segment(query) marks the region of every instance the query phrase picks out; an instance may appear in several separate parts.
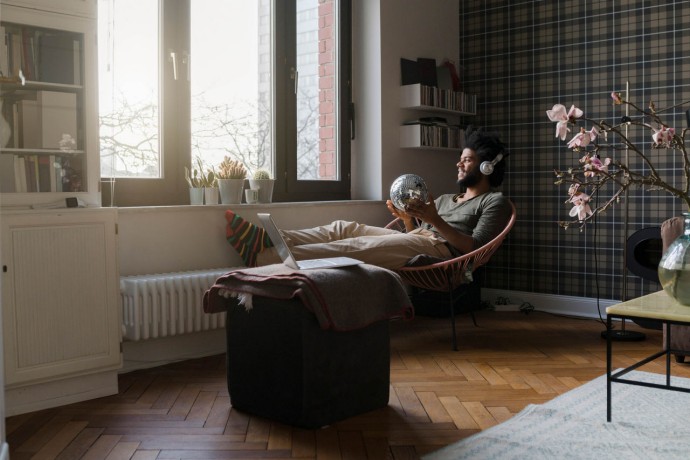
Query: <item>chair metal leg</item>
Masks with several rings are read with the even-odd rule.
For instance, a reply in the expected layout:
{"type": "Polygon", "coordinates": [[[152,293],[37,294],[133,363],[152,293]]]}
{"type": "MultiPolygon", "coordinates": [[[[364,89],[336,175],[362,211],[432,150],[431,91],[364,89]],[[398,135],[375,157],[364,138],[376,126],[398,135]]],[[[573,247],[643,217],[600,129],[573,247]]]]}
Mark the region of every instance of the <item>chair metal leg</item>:
{"type": "Polygon", "coordinates": [[[475,327],[478,327],[478,322],[477,324],[476,318],[474,312],[475,311],[471,311],[470,313],[473,323],[475,327]]]}

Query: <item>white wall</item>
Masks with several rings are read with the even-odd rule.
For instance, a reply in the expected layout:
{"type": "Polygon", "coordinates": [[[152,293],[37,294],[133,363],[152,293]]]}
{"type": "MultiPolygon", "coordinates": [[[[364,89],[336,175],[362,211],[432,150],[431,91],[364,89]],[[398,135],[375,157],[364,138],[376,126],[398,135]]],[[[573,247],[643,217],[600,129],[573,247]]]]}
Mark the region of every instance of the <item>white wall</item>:
{"type": "MultiPolygon", "coordinates": [[[[240,266],[242,261],[225,239],[225,211],[229,206],[206,206],[136,207],[118,209],[118,237],[119,271],[121,276],[240,266]]],[[[382,201],[345,201],[341,202],[299,203],[278,203],[259,205],[233,205],[234,211],[251,221],[257,223],[256,212],[271,212],[279,227],[292,229],[313,226],[330,222],[337,219],[353,220],[374,225],[386,225],[392,218],[382,201]]]]}
{"type": "Polygon", "coordinates": [[[399,145],[399,127],[404,120],[418,118],[422,113],[399,109],[400,58],[415,59],[419,57],[435,58],[440,65],[446,57],[457,62],[459,58],[459,2],[455,0],[369,0],[353,3],[353,87],[357,118],[357,137],[353,144],[353,194],[355,198],[370,199],[387,199],[391,182],[402,173],[416,173],[425,178],[432,194],[453,193],[456,189],[456,164],[460,152],[447,152],[401,149],[399,145]]]}

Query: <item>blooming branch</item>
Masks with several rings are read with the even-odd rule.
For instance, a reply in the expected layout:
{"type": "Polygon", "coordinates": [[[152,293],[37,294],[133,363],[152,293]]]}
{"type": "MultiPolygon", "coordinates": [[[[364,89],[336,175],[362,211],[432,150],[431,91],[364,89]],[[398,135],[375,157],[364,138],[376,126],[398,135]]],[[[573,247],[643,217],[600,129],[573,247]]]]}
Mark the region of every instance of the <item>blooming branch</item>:
{"type": "Polygon", "coordinates": [[[591,123],[592,127],[588,131],[582,126],[566,145],[575,152],[584,153],[577,166],[564,171],[554,170],[557,179],[556,184],[569,184],[567,203],[573,206],[569,214],[577,220],[559,222],[565,228],[574,223],[579,223],[581,230],[588,221],[620,201],[627,190],[634,186],[643,187],[649,190],[661,190],[684,201],[685,205],[690,209],[690,163],[685,144],[686,127],[679,135],[674,128],[662,122],[661,113],[684,104],[679,104],[659,112],[652,101],[647,111],[622,98],[620,93],[612,92],[611,97],[615,105],[625,105],[639,113],[635,117],[623,116],[618,124],[611,124],[604,120],[596,121],[584,116],[584,112],[573,104],[566,113],[565,106],[556,103],[551,110],[546,111],[548,118],[556,123],[556,136],[564,141],[571,130],[570,125],[574,126],[580,121],[591,123]],[[670,184],[660,176],[651,158],[628,137],[628,130],[632,127],[641,127],[651,132],[651,149],[672,149],[681,153],[685,183],[680,188],[670,184]],[[629,165],[616,158],[616,151],[627,151],[644,161],[647,171],[643,173],[629,169],[629,165]],[[590,204],[596,202],[594,198],[608,185],[613,185],[614,192],[601,204],[592,208],[590,204]],[[602,158],[600,152],[604,150],[613,150],[611,157],[602,158]],[[618,143],[606,143],[610,137],[617,138],[618,143]]]}

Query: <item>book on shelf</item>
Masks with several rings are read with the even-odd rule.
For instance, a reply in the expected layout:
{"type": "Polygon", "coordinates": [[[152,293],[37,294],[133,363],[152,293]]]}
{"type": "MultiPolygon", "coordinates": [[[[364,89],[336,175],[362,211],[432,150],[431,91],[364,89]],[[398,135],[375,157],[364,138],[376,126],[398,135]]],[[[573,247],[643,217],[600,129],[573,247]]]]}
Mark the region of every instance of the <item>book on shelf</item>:
{"type": "Polygon", "coordinates": [[[13,156],[14,160],[15,182],[16,192],[27,192],[27,186],[26,167],[25,158],[20,156],[13,156]]]}
{"type": "Polygon", "coordinates": [[[11,193],[16,191],[16,176],[14,162],[14,156],[9,154],[0,154],[0,193],[11,193]]]}
{"type": "Polygon", "coordinates": [[[22,158],[24,158],[26,177],[26,192],[36,192],[39,190],[38,183],[38,161],[36,155],[27,155],[22,158]]]}
{"type": "Polygon", "coordinates": [[[80,60],[76,52],[80,52],[80,45],[78,40],[68,34],[60,33],[44,32],[38,38],[38,76],[41,81],[46,82],[66,84],[77,84],[76,82],[81,80],[81,76],[74,72],[80,69],[79,64],[74,62],[80,60]]]}
{"type": "Polygon", "coordinates": [[[7,32],[8,63],[9,75],[7,76],[12,77],[19,78],[23,63],[23,56],[22,35],[18,31],[12,30],[7,32]]]}
{"type": "Polygon", "coordinates": [[[8,50],[8,40],[7,33],[6,29],[4,25],[0,25],[0,74],[4,77],[10,77],[9,66],[8,57],[9,59],[8,50]]]}
{"type": "Polygon", "coordinates": [[[401,81],[402,85],[417,84],[417,83],[430,86],[437,86],[437,71],[436,60],[433,58],[426,58],[420,57],[414,60],[403,58],[400,59],[401,71],[401,81]]]}
{"type": "Polygon", "coordinates": [[[60,156],[50,155],[22,155],[0,154],[0,163],[2,167],[0,174],[2,181],[0,185],[3,192],[62,192],[62,160],[60,156]]]}
{"type": "Polygon", "coordinates": [[[417,124],[428,125],[443,126],[447,127],[448,125],[447,119],[443,117],[422,117],[417,119],[412,120],[408,120],[403,123],[406,125],[412,125],[417,124]]]}
{"type": "Polygon", "coordinates": [[[34,45],[34,35],[33,31],[27,28],[22,28],[21,35],[22,33],[22,58],[23,56],[22,64],[22,68],[24,76],[27,80],[36,80],[35,58],[36,56],[34,45]]]}
{"type": "Polygon", "coordinates": [[[451,74],[451,69],[447,66],[443,65],[437,67],[436,71],[437,75],[437,88],[445,90],[454,91],[453,84],[453,80],[451,74]]]}
{"type": "Polygon", "coordinates": [[[400,103],[402,107],[433,107],[453,111],[471,114],[476,113],[476,105],[477,101],[476,96],[462,92],[447,90],[420,84],[414,84],[401,86],[400,103]]]}
{"type": "Polygon", "coordinates": [[[401,79],[402,85],[406,85],[415,84],[420,82],[420,78],[419,67],[417,61],[410,60],[405,58],[400,58],[401,70],[401,79]]]}
{"type": "Polygon", "coordinates": [[[433,148],[441,148],[458,149],[464,141],[464,130],[457,126],[442,126],[423,124],[411,124],[400,126],[400,145],[404,148],[426,147],[433,148]]]}
{"type": "Polygon", "coordinates": [[[437,85],[437,71],[436,60],[433,58],[416,58],[419,65],[420,79],[420,83],[427,86],[436,87],[437,85]]]}
{"type": "Polygon", "coordinates": [[[55,192],[55,174],[54,167],[51,169],[51,164],[54,160],[53,155],[40,155],[37,159],[37,169],[38,175],[37,186],[39,192],[55,192]]]}

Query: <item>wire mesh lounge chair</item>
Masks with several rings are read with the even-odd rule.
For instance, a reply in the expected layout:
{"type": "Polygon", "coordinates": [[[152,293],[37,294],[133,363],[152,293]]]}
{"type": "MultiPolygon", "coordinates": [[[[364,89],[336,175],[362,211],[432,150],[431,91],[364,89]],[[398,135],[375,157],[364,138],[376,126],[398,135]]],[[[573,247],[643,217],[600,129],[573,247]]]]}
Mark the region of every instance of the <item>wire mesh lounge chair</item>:
{"type": "MultiPolygon", "coordinates": [[[[463,255],[436,263],[418,266],[406,266],[396,271],[407,284],[424,290],[447,293],[452,333],[452,348],[457,351],[457,343],[455,317],[455,291],[462,285],[468,282],[468,274],[486,264],[501,245],[515,223],[516,217],[516,207],[510,202],[512,209],[511,216],[505,228],[493,239],[483,246],[463,255]]],[[[385,227],[405,231],[404,222],[400,219],[395,219],[385,227]]]]}

